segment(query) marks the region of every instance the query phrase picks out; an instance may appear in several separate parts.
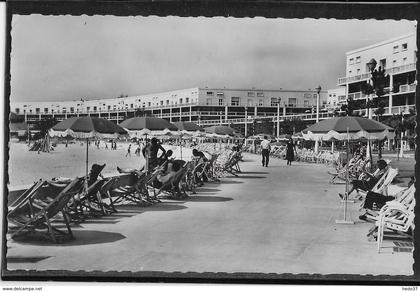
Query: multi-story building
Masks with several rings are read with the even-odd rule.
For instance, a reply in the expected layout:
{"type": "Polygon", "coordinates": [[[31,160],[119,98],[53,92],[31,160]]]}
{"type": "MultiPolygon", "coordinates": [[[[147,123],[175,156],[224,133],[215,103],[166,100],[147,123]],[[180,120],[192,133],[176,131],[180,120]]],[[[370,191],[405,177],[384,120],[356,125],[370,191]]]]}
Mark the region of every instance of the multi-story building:
{"type": "MultiPolygon", "coordinates": [[[[26,102],[13,102],[10,106],[11,111],[24,117],[28,124],[33,124],[38,120],[48,117],[54,117],[59,120],[77,116],[85,116],[102,117],[119,122],[134,115],[139,110],[168,120],[172,122],[179,121],[192,121],[204,125],[208,122],[218,120],[222,123],[229,123],[229,120],[252,116],[257,118],[279,115],[279,110],[286,115],[302,113],[316,106],[317,94],[316,90],[290,90],[242,89],[210,88],[194,88],[137,96],[123,96],[111,99],[84,100],[47,102],[30,101],[26,102]]],[[[320,104],[325,106],[327,102],[327,91],[320,91],[320,104]]]]}
{"type": "MultiPolygon", "coordinates": [[[[362,88],[366,82],[370,82],[371,74],[367,64],[374,58],[377,63],[377,68],[381,66],[389,77],[389,83],[385,91],[385,95],[380,97],[383,104],[386,104],[384,115],[403,114],[409,113],[410,109],[415,109],[416,68],[417,57],[416,38],[416,32],[408,34],[347,52],[346,55],[346,77],[338,78],[338,86],[345,86],[346,99],[350,99],[355,100],[360,103],[366,102],[370,96],[366,96],[363,92],[362,88]]],[[[367,115],[366,109],[361,109],[359,113],[367,115]]],[[[378,96],[372,96],[374,99],[378,96]]]]}
{"type": "Polygon", "coordinates": [[[340,88],[330,89],[329,89],[327,95],[328,93],[327,104],[327,108],[332,109],[338,108],[339,107],[347,102],[346,99],[346,92],[345,87],[338,87],[340,88]]]}

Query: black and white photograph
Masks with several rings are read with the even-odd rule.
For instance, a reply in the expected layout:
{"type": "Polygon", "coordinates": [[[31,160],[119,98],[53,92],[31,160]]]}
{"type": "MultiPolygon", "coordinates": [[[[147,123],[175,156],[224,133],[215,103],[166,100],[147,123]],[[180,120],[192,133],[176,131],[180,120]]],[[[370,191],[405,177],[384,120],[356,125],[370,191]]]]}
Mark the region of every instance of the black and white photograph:
{"type": "Polygon", "coordinates": [[[280,17],[215,15],[211,17],[176,15],[113,15],[109,13],[30,13],[26,10],[23,14],[10,12],[9,43],[6,91],[5,155],[3,253],[2,278],[33,276],[44,278],[90,276],[112,281],[122,277],[141,281],[201,279],[204,283],[216,279],[318,279],[374,281],[383,274],[396,281],[409,282],[414,280],[415,178],[417,69],[417,21],[412,18],[365,18],[304,17],[280,17]]]}

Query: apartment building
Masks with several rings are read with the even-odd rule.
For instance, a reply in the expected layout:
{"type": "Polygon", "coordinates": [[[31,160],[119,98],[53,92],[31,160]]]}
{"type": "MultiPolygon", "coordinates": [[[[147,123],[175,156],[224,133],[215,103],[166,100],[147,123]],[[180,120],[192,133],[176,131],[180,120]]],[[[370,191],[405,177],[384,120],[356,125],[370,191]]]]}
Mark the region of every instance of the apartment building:
{"type": "MultiPolygon", "coordinates": [[[[408,34],[347,52],[346,55],[346,76],[338,79],[338,85],[344,87],[346,98],[352,99],[360,103],[366,102],[370,96],[366,96],[362,91],[363,86],[366,82],[370,82],[371,74],[367,64],[373,58],[377,63],[377,68],[381,66],[389,77],[389,83],[385,90],[386,94],[380,97],[385,105],[385,115],[400,114],[400,113],[407,114],[410,110],[415,108],[416,70],[417,55],[416,38],[416,32],[408,34]]],[[[358,110],[363,114],[367,115],[366,110],[358,110]]],[[[374,99],[378,96],[372,96],[374,99]]]]}
{"type": "Polygon", "coordinates": [[[345,87],[338,87],[340,88],[329,89],[327,92],[328,95],[327,100],[327,107],[330,109],[334,109],[340,107],[341,105],[346,103],[346,92],[345,87]]]}
{"type": "MultiPolygon", "coordinates": [[[[43,118],[54,117],[59,120],[77,116],[86,116],[101,117],[120,122],[127,118],[133,117],[138,110],[166,119],[171,122],[182,121],[191,121],[203,124],[210,120],[220,120],[226,123],[231,119],[243,118],[247,116],[261,117],[276,116],[279,110],[286,114],[295,114],[302,113],[316,106],[317,94],[316,89],[302,90],[278,90],[256,89],[200,88],[193,88],[136,96],[123,96],[109,99],[63,101],[57,102],[40,102],[32,101],[11,103],[11,111],[24,117],[26,122],[30,125],[43,118]]],[[[320,106],[327,106],[327,91],[320,91],[320,106]]]]}

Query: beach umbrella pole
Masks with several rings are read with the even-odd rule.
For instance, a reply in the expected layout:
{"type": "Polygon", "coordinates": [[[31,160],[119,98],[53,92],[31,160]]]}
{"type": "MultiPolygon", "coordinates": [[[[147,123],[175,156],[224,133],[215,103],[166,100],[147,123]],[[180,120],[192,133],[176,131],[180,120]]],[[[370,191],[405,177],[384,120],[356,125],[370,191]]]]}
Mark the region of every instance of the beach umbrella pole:
{"type": "Polygon", "coordinates": [[[349,144],[350,140],[349,135],[349,130],[347,127],[347,137],[346,156],[347,161],[346,164],[346,177],[345,192],[343,204],[344,204],[343,211],[344,211],[342,220],[336,220],[336,223],[339,224],[354,224],[354,222],[350,220],[348,220],[347,206],[348,202],[349,179],[349,169],[348,165],[349,157],[349,144]]]}

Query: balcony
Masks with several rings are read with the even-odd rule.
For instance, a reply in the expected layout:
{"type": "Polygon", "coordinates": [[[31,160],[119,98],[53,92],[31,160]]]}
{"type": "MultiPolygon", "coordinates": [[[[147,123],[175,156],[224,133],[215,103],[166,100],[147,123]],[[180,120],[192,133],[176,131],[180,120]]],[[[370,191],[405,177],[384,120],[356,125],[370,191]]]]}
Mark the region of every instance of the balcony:
{"type": "Polygon", "coordinates": [[[366,97],[366,95],[362,92],[354,92],[356,93],[352,93],[348,94],[348,99],[354,100],[358,100],[365,99],[366,97]]]}
{"type": "Polygon", "coordinates": [[[415,84],[409,84],[411,85],[406,84],[404,85],[400,85],[399,88],[399,92],[397,93],[406,93],[415,92],[416,86],[415,84]]]}
{"type": "MultiPolygon", "coordinates": [[[[342,86],[348,84],[346,83],[351,83],[359,81],[364,81],[370,79],[371,75],[370,73],[364,73],[364,74],[348,77],[344,77],[338,78],[338,86],[342,86]]],[[[405,72],[414,71],[416,70],[416,63],[413,63],[405,65],[390,68],[385,70],[386,74],[392,74],[390,75],[405,73],[405,72]]]]}

